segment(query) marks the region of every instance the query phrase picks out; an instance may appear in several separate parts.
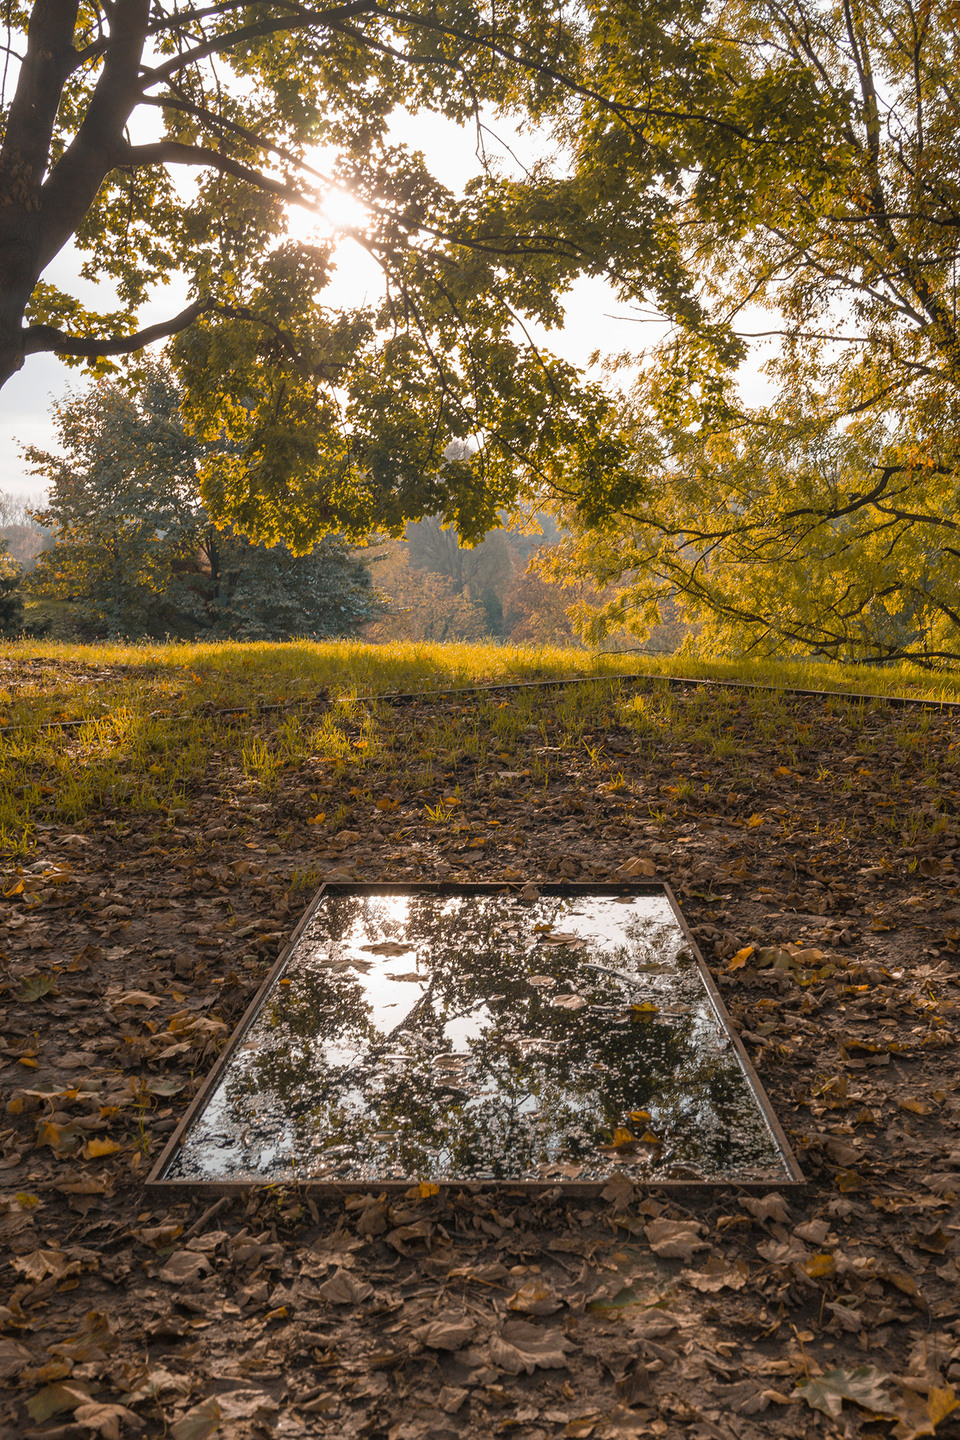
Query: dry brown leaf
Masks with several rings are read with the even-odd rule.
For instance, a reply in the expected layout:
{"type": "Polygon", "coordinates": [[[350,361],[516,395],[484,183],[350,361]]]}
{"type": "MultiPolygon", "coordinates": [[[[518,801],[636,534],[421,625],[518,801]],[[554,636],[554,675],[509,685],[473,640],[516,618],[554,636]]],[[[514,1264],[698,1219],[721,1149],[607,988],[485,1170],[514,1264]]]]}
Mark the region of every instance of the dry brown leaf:
{"type": "Polygon", "coordinates": [[[126,1007],[143,1007],[149,1009],[157,1008],[162,1002],[162,997],[140,990],[128,990],[108,997],[110,1005],[114,1008],[126,1007]]]}
{"type": "Polygon", "coordinates": [[[789,1208],[783,1196],[776,1191],[762,1196],[741,1196],[739,1202],[754,1218],[763,1222],[771,1221],[782,1224],[788,1223],[790,1218],[789,1208]]]}
{"type": "Polygon", "coordinates": [[[561,994],[551,997],[550,1003],[552,1007],[565,1009],[571,1011],[575,1011],[585,1007],[588,1003],[584,997],[574,994],[561,994]]]}
{"type": "Polygon", "coordinates": [[[656,875],[656,865],[652,858],[640,856],[634,856],[625,861],[620,867],[620,873],[629,878],[637,876],[652,877],[656,875]]]}
{"type": "Polygon", "coordinates": [[[558,1369],[567,1367],[566,1355],[575,1348],[560,1332],[541,1328],[524,1321],[512,1321],[504,1325],[499,1334],[491,1337],[488,1348],[492,1364],[512,1374],[533,1374],[536,1369],[558,1369]]]}
{"type": "Polygon", "coordinates": [[[33,1358],[30,1351],[17,1342],[6,1337],[0,1337],[0,1380],[12,1378],[32,1362],[33,1358]]]}
{"type": "Polygon", "coordinates": [[[655,1219],[644,1227],[648,1242],[653,1253],[662,1258],[673,1258],[689,1261],[695,1252],[709,1248],[709,1242],[701,1238],[701,1227],[698,1222],[655,1219]]]}
{"type": "Polygon", "coordinates": [[[552,1288],[541,1281],[533,1280],[528,1282],[506,1300],[507,1307],[517,1313],[542,1316],[551,1314],[560,1309],[563,1303],[552,1288]]]}
{"type": "Polygon", "coordinates": [[[412,1337],[428,1348],[452,1352],[458,1351],[468,1344],[476,1332],[476,1323],[465,1316],[440,1316],[433,1320],[412,1330],[412,1337]]]}
{"type": "Polygon", "coordinates": [[[141,1429],[143,1423],[136,1414],[122,1405],[92,1401],[78,1407],[73,1414],[74,1422],[82,1425],[93,1434],[102,1436],[104,1440],[120,1440],[122,1424],[126,1424],[137,1430],[141,1429]]]}
{"type": "Polygon", "coordinates": [[[215,1397],[210,1397],[189,1410],[172,1425],[170,1432],[170,1440],[208,1440],[218,1432],[222,1413],[220,1405],[215,1397]]]}
{"type": "Polygon", "coordinates": [[[336,1305],[351,1305],[359,1303],[367,1298],[372,1293],[373,1287],[370,1282],[355,1279],[346,1269],[339,1268],[327,1280],[317,1287],[316,1294],[328,1303],[336,1305]]]}
{"type": "Polygon", "coordinates": [[[68,1255],[58,1249],[39,1249],[28,1254],[14,1257],[11,1263],[28,1281],[39,1282],[49,1275],[58,1280],[70,1274],[79,1273],[81,1267],[78,1261],[71,1261],[68,1255]]]}
{"type": "Polygon", "coordinates": [[[681,1281],[688,1286],[702,1293],[716,1293],[725,1289],[736,1291],[743,1288],[749,1277],[749,1266],[739,1261],[732,1264],[718,1256],[708,1259],[701,1270],[685,1270],[681,1272],[681,1281]]]}
{"type": "Polygon", "coordinates": [[[210,1263],[204,1255],[193,1251],[181,1250],[174,1253],[159,1272],[158,1278],[165,1283],[173,1285],[191,1285],[209,1273],[211,1269],[210,1263]]]}

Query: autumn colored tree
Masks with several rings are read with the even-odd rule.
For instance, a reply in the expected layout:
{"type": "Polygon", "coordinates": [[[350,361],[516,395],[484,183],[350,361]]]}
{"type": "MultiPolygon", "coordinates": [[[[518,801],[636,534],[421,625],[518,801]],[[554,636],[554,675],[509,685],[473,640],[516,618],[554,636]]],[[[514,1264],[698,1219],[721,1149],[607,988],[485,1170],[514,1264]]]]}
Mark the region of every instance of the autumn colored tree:
{"type": "Polygon", "coordinates": [[[442,642],[482,640],[488,632],[484,607],[467,593],[457,588],[448,576],[412,567],[408,547],[401,542],[387,539],[374,549],[370,567],[376,584],[384,598],[384,612],[365,630],[365,637],[376,642],[399,640],[442,642]]]}
{"type": "MultiPolygon", "coordinates": [[[[640,631],[656,621],[663,600],[674,597],[711,647],[812,653],[840,658],[915,659],[931,663],[960,658],[960,312],[960,113],[956,80],[960,56],[958,8],[947,0],[916,6],[908,0],[788,0],[787,4],[743,3],[699,10],[695,24],[710,33],[722,71],[744,92],[752,75],[756,105],[780,109],[785,135],[804,108],[823,117],[820,133],[793,146],[745,144],[721,166],[722,132],[685,166],[676,126],[662,136],[679,161],[669,196],[678,242],[700,273],[700,311],[690,325],[679,312],[669,337],[648,360],[624,412],[634,477],[620,490],[570,491],[563,514],[578,536],[558,559],[565,573],[619,583],[620,593],[598,617],[599,628],[627,617],[640,631]],[[774,348],[765,368],[775,393],[768,404],[746,406],[738,398],[735,370],[748,342],[762,339],[774,348]],[[740,345],[725,354],[711,343],[713,333],[740,345]]],[[[649,50],[612,47],[619,93],[645,94],[649,50]]],[[[763,128],[757,109],[744,111],[741,122],[755,137],[763,128]]]]}
{"type": "MultiPolygon", "coordinates": [[[[82,364],[130,354],[159,339],[174,337],[191,421],[201,438],[224,434],[234,446],[234,462],[201,472],[204,501],[214,519],[232,521],[252,539],[307,548],[325,532],[399,528],[409,516],[438,513],[468,536],[482,533],[525,480],[546,481],[559,465],[578,475],[616,459],[596,442],[607,404],[598,389],[523,338],[523,321],[557,323],[562,291],[579,271],[607,269],[611,245],[594,213],[603,202],[559,164],[542,163],[517,182],[484,164],[457,197],[429,173],[422,155],[395,141],[390,118],[404,106],[479,129],[493,112],[510,112],[562,137],[592,87],[604,105],[588,19],[520,0],[505,12],[458,0],[396,8],[364,0],[305,8],[288,0],[179,7],[160,0],[78,5],[77,0],[37,0],[8,19],[8,44],[18,57],[8,68],[0,162],[0,384],[31,355],[46,351],[82,364]],[[349,311],[323,303],[334,263],[332,244],[299,245],[287,235],[290,205],[314,210],[339,186],[366,209],[355,234],[385,276],[383,301],[349,311]],[[44,275],[70,241],[81,250],[84,276],[113,283],[118,305],[98,314],[44,275]],[[165,320],[143,326],[139,314],[174,275],[187,277],[191,303],[165,320]],[[475,445],[470,460],[444,461],[451,440],[475,445]],[[315,165],[318,148],[338,156],[326,173],[315,165]]],[[[634,216],[619,267],[658,276],[663,293],[683,290],[656,237],[656,205],[638,230],[634,216]]]]}

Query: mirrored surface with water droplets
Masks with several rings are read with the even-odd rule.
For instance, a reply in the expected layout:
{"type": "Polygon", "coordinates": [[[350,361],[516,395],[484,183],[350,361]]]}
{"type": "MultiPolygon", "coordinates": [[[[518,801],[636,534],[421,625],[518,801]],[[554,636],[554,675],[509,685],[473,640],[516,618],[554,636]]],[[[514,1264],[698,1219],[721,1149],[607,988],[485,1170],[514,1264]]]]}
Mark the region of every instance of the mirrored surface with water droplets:
{"type": "Polygon", "coordinates": [[[458,893],[452,888],[401,893],[322,893],[285,966],[234,1046],[219,1082],[168,1161],[163,1180],[371,1183],[390,1181],[604,1181],[615,1170],[639,1179],[788,1182],[792,1170],[716,1007],[667,894],[545,893],[526,901],[507,891],[458,893]]]}

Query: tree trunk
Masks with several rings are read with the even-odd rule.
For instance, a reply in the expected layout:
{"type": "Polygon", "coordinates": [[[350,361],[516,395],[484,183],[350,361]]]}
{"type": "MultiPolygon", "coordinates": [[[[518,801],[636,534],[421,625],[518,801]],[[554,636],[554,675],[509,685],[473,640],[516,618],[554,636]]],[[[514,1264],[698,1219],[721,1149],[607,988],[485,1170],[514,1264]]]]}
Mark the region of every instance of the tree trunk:
{"type": "Polygon", "coordinates": [[[21,367],[28,349],[56,349],[55,343],[42,343],[23,326],[25,312],[43,270],[74,234],[93,203],[107,175],[120,163],[127,146],[123,130],[138,98],[140,65],[149,14],[149,0],[117,0],[110,12],[110,40],[105,50],[102,69],[84,116],[73,139],[50,169],[52,143],[64,86],[81,61],[74,45],[79,0],[35,0],[27,31],[27,43],[0,150],[0,387],[21,367]]]}

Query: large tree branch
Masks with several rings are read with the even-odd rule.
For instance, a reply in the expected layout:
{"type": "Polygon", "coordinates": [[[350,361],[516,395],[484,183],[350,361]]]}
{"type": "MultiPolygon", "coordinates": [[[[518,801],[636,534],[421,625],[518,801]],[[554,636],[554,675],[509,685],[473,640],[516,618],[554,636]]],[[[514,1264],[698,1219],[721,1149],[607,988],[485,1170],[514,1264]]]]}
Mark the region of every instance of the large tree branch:
{"type": "Polygon", "coordinates": [[[153,343],[179,333],[190,326],[203,314],[215,314],[228,319],[239,319],[258,325],[272,334],[296,364],[300,362],[295,337],[282,326],[263,315],[256,314],[247,307],[227,304],[207,296],[194,302],[169,320],[161,322],[128,336],[97,337],[93,336],[71,336],[53,326],[36,324],[21,331],[21,351],[23,355],[46,352],[93,360],[103,357],[131,354],[153,343]]]}
{"type": "MultiPolygon", "coordinates": [[[[193,146],[165,139],[148,145],[127,147],[117,168],[136,168],[162,164],[209,167],[250,184],[285,201],[312,211],[320,210],[317,199],[295,185],[267,174],[216,150],[203,146],[193,146]]],[[[448,228],[428,224],[421,218],[411,222],[402,215],[372,201],[366,201],[370,211],[404,230],[408,234],[422,231],[432,237],[478,253],[501,257],[543,255],[575,260],[585,255],[583,249],[562,235],[509,231],[501,237],[493,236],[482,239],[448,228]]],[[[248,132],[248,137],[266,151],[276,153],[291,165],[300,166],[301,162],[289,152],[257,139],[248,132]]],[[[302,170],[334,189],[335,181],[303,163],[302,170]]]]}
{"type": "Polygon", "coordinates": [[[22,333],[24,355],[45,352],[91,359],[133,353],[159,340],[165,339],[185,329],[203,314],[220,308],[214,300],[208,298],[196,301],[171,319],[146,328],[129,336],[105,337],[71,336],[53,326],[36,325],[26,328],[22,333]]]}
{"type": "Polygon", "coordinates": [[[170,140],[165,140],[140,146],[127,146],[117,162],[117,168],[138,168],[155,165],[181,165],[212,168],[224,174],[230,175],[289,202],[303,205],[307,208],[317,208],[304,193],[286,181],[272,177],[221,152],[202,146],[193,146],[170,140]]]}
{"type": "MultiPolygon", "coordinates": [[[[329,24],[329,12],[296,11],[239,27],[234,30],[213,36],[189,50],[185,50],[164,64],[146,71],[142,78],[143,88],[150,88],[159,83],[169,82],[173,77],[210,56],[230,51],[246,41],[266,38],[277,33],[299,31],[313,25],[329,24]]],[[[371,8],[367,0],[357,0],[356,5],[344,7],[347,13],[361,13],[371,8]]]]}

